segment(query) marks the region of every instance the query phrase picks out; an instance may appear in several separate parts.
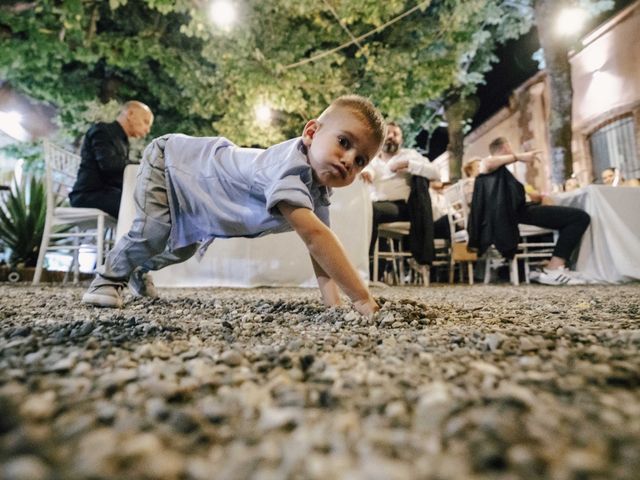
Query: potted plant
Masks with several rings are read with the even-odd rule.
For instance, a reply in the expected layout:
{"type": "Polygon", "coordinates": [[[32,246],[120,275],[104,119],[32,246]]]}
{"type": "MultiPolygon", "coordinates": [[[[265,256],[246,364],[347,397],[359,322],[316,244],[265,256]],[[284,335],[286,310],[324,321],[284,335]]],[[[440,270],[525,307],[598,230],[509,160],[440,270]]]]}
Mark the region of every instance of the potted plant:
{"type": "Polygon", "coordinates": [[[31,177],[30,182],[24,182],[20,185],[14,181],[12,188],[4,194],[5,198],[0,204],[0,242],[10,249],[9,269],[14,272],[18,272],[22,280],[27,280],[37,262],[39,249],[43,233],[46,214],[46,200],[44,183],[35,177],[31,177]]]}

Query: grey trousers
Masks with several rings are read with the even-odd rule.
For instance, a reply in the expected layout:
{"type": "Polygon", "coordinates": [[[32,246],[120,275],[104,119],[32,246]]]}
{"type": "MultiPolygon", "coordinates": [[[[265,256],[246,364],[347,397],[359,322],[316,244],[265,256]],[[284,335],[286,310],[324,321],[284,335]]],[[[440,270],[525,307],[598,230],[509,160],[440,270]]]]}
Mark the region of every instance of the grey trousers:
{"type": "Polygon", "coordinates": [[[140,169],[137,176],[134,197],[136,209],[136,216],[130,231],[120,239],[107,255],[104,263],[98,270],[99,275],[94,282],[99,284],[120,283],[128,281],[130,275],[136,268],[141,267],[146,271],[157,270],[169,265],[185,261],[195,254],[200,244],[196,243],[172,251],[167,246],[171,228],[171,221],[167,193],[165,171],[164,149],[166,138],[160,137],[152,142],[144,151],[140,169]]]}

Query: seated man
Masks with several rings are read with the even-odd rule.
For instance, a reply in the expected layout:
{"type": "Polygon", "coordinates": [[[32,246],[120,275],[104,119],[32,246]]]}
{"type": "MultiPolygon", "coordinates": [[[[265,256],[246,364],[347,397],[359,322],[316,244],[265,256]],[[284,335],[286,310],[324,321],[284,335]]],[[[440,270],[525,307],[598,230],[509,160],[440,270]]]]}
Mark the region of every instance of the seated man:
{"type": "Polygon", "coordinates": [[[126,103],[115,121],[111,123],[95,123],[86,133],[81,150],[81,161],[75,184],[69,196],[71,206],[85,208],[97,208],[104,211],[117,219],[118,215],[122,191],[124,169],[129,162],[129,137],[136,138],[141,138],[149,133],[153,120],[153,115],[149,107],[139,101],[130,101],[126,103]]]}
{"type": "MultiPolygon", "coordinates": [[[[373,219],[372,232],[369,253],[373,255],[378,233],[378,226],[382,223],[401,221],[411,221],[409,199],[411,192],[411,177],[415,176],[439,180],[440,176],[437,168],[426,158],[413,149],[401,148],[403,141],[403,132],[395,122],[389,122],[382,150],[361,173],[362,180],[369,184],[371,199],[373,203],[373,219]]],[[[428,217],[433,225],[433,220],[431,216],[430,205],[424,205],[429,210],[428,217]]],[[[431,230],[432,225],[426,227],[427,232],[431,230]]],[[[425,191],[426,198],[428,202],[428,195],[425,191]]],[[[431,239],[425,239],[422,244],[431,239]]]]}
{"type": "MultiPolygon", "coordinates": [[[[577,273],[568,270],[567,265],[573,252],[579,245],[582,237],[590,222],[590,216],[582,210],[568,207],[542,205],[538,202],[525,202],[524,189],[520,183],[507,170],[505,166],[519,161],[524,163],[531,164],[540,152],[536,151],[515,154],[506,138],[501,137],[494,140],[489,147],[491,156],[483,159],[480,168],[481,175],[476,181],[477,186],[483,174],[502,173],[508,181],[513,183],[520,188],[511,190],[512,194],[508,201],[512,202],[513,213],[516,224],[527,224],[560,231],[552,257],[546,267],[541,272],[537,272],[531,279],[548,285],[577,284],[586,283],[577,273]],[[512,193],[517,189],[517,194],[512,193]]],[[[478,237],[476,231],[472,236],[471,232],[470,246],[476,246],[478,237]]],[[[474,204],[478,192],[474,190],[474,204]]],[[[496,195],[497,201],[505,201],[496,195]]],[[[472,208],[472,217],[476,215],[472,208]]],[[[503,221],[508,222],[508,218],[503,221]]]]}
{"type": "Polygon", "coordinates": [[[369,190],[373,204],[373,222],[368,255],[373,255],[378,233],[378,226],[382,223],[408,221],[412,222],[412,233],[409,240],[412,245],[411,251],[419,264],[430,263],[429,259],[433,254],[433,245],[429,249],[427,241],[433,241],[432,234],[426,233],[429,238],[422,239],[417,238],[421,232],[432,232],[433,222],[429,195],[425,187],[423,192],[421,187],[429,179],[440,180],[440,174],[437,168],[415,150],[402,147],[403,139],[402,131],[396,122],[389,122],[382,150],[361,173],[364,182],[369,184],[369,190]],[[425,182],[412,181],[412,177],[419,178],[425,182]],[[412,185],[417,186],[412,195],[412,185]],[[421,208],[425,211],[417,212],[421,208]]]}

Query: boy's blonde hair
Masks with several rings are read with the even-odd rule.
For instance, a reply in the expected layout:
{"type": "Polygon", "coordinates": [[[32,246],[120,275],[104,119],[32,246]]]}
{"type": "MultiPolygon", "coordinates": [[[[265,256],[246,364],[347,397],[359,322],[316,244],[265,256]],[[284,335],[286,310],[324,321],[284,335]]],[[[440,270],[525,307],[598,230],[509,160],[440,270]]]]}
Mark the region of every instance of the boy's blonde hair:
{"type": "Polygon", "coordinates": [[[352,94],[341,96],[334,100],[320,116],[318,120],[323,121],[321,119],[336,109],[343,108],[350,111],[367,125],[375,141],[381,145],[384,139],[386,126],[383,118],[380,112],[370,100],[361,96],[352,94]]]}

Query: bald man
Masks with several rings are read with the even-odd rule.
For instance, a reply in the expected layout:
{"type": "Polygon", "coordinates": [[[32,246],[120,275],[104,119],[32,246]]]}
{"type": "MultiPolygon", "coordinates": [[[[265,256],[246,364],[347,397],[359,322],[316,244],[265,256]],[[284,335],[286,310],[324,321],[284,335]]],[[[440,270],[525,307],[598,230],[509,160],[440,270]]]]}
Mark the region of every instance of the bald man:
{"type": "Polygon", "coordinates": [[[153,114],[146,104],[136,101],[130,101],[125,103],[116,120],[111,123],[100,122],[93,125],[86,134],[81,149],[81,162],[75,184],[69,196],[72,207],[99,208],[117,219],[120,205],[124,170],[129,161],[129,138],[142,138],[149,133],[153,120],[153,114]]]}

